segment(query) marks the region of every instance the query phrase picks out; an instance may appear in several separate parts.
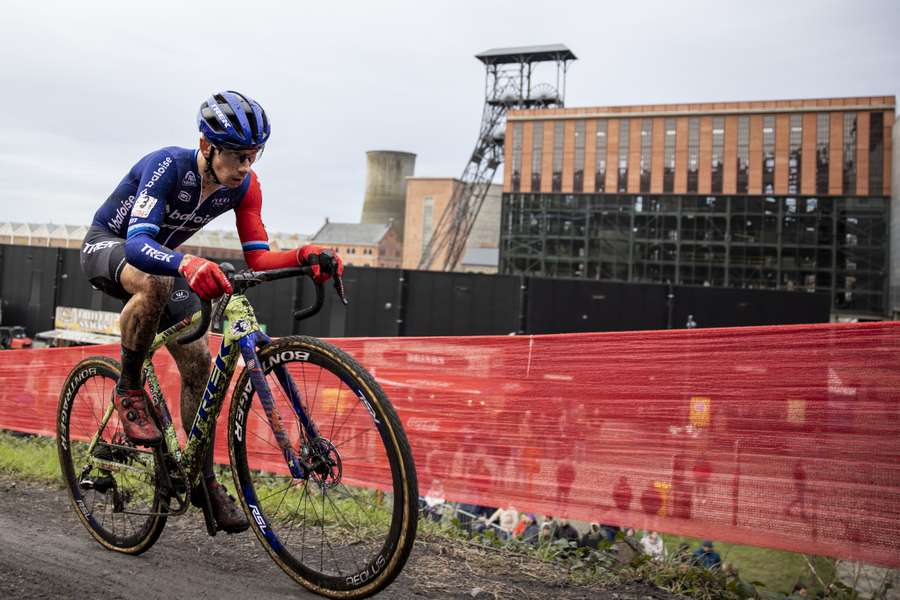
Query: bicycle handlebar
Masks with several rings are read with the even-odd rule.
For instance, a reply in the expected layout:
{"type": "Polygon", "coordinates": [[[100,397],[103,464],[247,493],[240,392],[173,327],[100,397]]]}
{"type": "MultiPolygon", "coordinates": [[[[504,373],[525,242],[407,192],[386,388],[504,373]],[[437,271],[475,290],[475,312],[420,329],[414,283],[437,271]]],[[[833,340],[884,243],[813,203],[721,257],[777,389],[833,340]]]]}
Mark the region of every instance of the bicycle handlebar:
{"type": "MultiPolygon", "coordinates": [[[[237,272],[230,263],[221,263],[219,266],[228,278],[236,292],[242,292],[249,288],[264,282],[299,276],[312,276],[312,270],[309,266],[274,269],[266,271],[256,271],[248,270],[237,272]]],[[[201,319],[196,329],[178,338],[178,343],[183,345],[191,343],[201,338],[207,331],[212,320],[212,305],[210,300],[201,300],[201,319]]],[[[322,283],[313,281],[316,295],[314,304],[306,308],[295,311],[293,316],[297,321],[310,317],[320,311],[324,304],[324,287],[322,283]]],[[[341,277],[333,277],[335,289],[343,305],[348,305],[341,277]]],[[[222,297],[216,312],[221,311],[227,303],[228,295],[222,297]]]]}

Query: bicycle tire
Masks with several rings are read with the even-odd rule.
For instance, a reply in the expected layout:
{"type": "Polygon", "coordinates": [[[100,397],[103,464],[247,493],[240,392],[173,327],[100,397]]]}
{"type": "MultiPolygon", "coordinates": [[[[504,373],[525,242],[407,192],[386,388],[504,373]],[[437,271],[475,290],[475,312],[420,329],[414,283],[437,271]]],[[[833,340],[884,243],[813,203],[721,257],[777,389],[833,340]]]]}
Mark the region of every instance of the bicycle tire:
{"type": "Polygon", "coordinates": [[[112,392],[118,380],[121,368],[117,361],[101,356],[85,358],[75,366],[68,376],[61,391],[57,414],[57,445],[62,477],[74,509],[80,520],[96,540],[107,549],[131,555],[141,554],[150,548],[160,536],[167,520],[157,479],[157,461],[161,459],[158,448],[150,452],[129,445],[115,411],[103,428],[99,429],[103,414],[112,401],[112,392]],[[153,475],[125,470],[114,472],[91,468],[86,473],[88,440],[99,433],[93,456],[125,465],[139,466],[148,470],[152,465],[153,475]]]}
{"type": "Polygon", "coordinates": [[[418,488],[411,450],[394,409],[376,381],[353,358],[329,343],[310,337],[286,337],[269,344],[257,354],[295,452],[302,447],[338,458],[342,473],[330,488],[326,477],[293,481],[277,446],[268,421],[263,412],[247,368],[241,374],[234,389],[229,416],[229,453],[238,496],[256,535],[270,556],[289,576],[309,590],[327,597],[347,599],[366,598],[386,588],[401,571],[413,546],[417,525],[418,488]],[[318,424],[320,437],[333,441],[333,455],[325,444],[307,438],[273,371],[275,365],[284,365],[300,391],[307,414],[318,424]],[[391,476],[372,492],[370,477],[352,483],[353,475],[346,477],[346,468],[355,469],[353,473],[366,473],[361,465],[370,465],[369,473],[387,467],[391,476]],[[304,554],[315,543],[306,539],[320,538],[319,567],[315,568],[304,554]],[[282,475],[260,468],[260,449],[269,452],[274,460],[265,468],[280,464],[282,475]],[[308,392],[313,384],[307,376],[318,367],[312,395],[308,392]],[[325,569],[325,544],[333,560],[325,569]],[[346,453],[354,449],[369,448],[356,457],[346,453]],[[284,493],[276,507],[275,502],[273,489],[284,493]],[[303,532],[290,539],[299,522],[303,532]],[[355,526],[349,521],[358,513],[360,521],[355,526]],[[295,499],[297,504],[293,512],[288,509],[295,499]],[[298,553],[296,536],[302,536],[298,553]],[[333,403],[333,415],[325,408],[333,403]],[[341,422],[335,429],[340,408],[341,422]],[[352,438],[340,437],[358,431],[352,438]],[[328,538],[341,544],[336,548],[328,538]]]}

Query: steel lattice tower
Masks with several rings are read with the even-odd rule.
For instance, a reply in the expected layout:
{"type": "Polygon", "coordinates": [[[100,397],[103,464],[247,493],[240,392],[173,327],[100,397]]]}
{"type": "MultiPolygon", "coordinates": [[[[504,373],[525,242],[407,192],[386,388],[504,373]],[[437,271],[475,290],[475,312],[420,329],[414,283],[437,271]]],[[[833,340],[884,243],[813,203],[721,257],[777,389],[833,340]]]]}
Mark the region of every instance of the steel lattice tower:
{"type": "Polygon", "coordinates": [[[564,106],[565,80],[569,61],[578,59],[565,45],[555,45],[492,49],[475,55],[485,66],[485,103],[477,142],[460,178],[462,184],[455,188],[453,195],[434,229],[434,234],[422,253],[418,268],[453,271],[462,258],[467,240],[498,168],[502,162],[507,110],[514,109],[560,107],[564,106]],[[535,67],[541,63],[555,63],[556,69],[555,85],[549,82],[535,82],[535,67]]]}

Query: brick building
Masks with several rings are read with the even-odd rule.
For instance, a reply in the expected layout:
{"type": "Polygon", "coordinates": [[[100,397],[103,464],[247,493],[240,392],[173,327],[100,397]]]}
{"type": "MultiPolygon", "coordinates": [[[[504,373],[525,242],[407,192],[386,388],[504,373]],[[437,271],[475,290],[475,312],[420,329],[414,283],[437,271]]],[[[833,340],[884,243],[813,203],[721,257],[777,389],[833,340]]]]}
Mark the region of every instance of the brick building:
{"type": "Polygon", "coordinates": [[[506,138],[499,271],[606,280],[829,291],[835,313],[879,316],[887,313],[892,137],[896,98],[880,97],[527,110],[509,112],[506,138]]]}
{"type": "MultiPolygon", "coordinates": [[[[408,177],[406,188],[405,221],[402,265],[404,269],[417,269],[424,249],[431,239],[442,215],[454,194],[458,194],[463,183],[458,179],[446,177],[408,177]]],[[[502,186],[492,184],[466,241],[466,247],[461,261],[456,270],[465,272],[496,273],[498,264],[499,224],[502,186]]],[[[438,265],[443,263],[443,253],[433,264],[438,265]]]]}
{"type": "Polygon", "coordinates": [[[341,256],[345,265],[393,268],[400,268],[402,260],[401,252],[402,244],[393,223],[383,224],[336,223],[327,221],[311,238],[310,242],[318,245],[336,249],[341,256]]]}

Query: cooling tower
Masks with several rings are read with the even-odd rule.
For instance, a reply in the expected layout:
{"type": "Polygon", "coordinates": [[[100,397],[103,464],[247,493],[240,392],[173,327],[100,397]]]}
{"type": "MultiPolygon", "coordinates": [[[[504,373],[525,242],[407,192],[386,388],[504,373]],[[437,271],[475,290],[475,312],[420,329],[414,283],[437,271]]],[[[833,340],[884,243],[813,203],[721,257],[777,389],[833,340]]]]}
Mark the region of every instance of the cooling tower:
{"type": "Polygon", "coordinates": [[[361,219],[362,224],[388,223],[393,219],[394,226],[402,241],[405,212],[406,190],[406,178],[414,175],[416,154],[397,151],[367,151],[367,170],[364,203],[361,219]]]}

